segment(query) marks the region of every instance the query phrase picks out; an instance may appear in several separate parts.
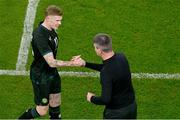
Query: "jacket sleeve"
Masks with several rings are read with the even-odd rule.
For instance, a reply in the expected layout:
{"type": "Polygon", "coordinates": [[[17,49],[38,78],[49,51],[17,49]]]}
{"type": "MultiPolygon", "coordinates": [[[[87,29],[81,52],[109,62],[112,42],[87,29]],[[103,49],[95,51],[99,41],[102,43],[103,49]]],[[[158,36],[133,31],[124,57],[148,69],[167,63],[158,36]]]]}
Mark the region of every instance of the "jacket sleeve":
{"type": "Polygon", "coordinates": [[[103,69],[103,64],[99,64],[86,62],[85,68],[86,67],[94,70],[101,71],[102,67],[103,69]]]}
{"type": "Polygon", "coordinates": [[[101,88],[102,86],[101,96],[95,96],[91,97],[91,102],[98,105],[106,105],[111,101],[112,91],[112,79],[110,75],[108,73],[102,72],[100,76],[101,78],[101,88]]]}

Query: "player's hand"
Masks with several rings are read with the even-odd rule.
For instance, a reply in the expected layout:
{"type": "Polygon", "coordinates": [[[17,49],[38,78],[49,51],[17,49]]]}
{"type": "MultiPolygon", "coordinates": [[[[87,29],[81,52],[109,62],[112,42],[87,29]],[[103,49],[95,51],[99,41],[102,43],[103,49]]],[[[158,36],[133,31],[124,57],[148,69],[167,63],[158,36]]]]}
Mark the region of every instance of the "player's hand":
{"type": "Polygon", "coordinates": [[[95,96],[95,94],[90,92],[88,92],[87,95],[87,101],[91,102],[91,97],[94,96],[95,96]]]}
{"type": "Polygon", "coordinates": [[[83,60],[80,56],[80,55],[76,56],[73,56],[71,60],[72,61],[74,66],[85,66],[85,60],[83,60]]]}

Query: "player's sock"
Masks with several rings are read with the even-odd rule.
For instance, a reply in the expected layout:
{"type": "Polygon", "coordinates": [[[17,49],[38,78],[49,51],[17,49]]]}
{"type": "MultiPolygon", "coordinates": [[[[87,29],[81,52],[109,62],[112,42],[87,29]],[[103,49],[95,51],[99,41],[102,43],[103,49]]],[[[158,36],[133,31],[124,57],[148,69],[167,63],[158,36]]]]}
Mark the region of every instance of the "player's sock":
{"type": "Polygon", "coordinates": [[[50,119],[61,119],[60,106],[56,106],[58,107],[49,107],[49,111],[50,119]]]}
{"type": "Polygon", "coordinates": [[[31,108],[27,110],[18,118],[21,119],[31,119],[36,118],[40,116],[36,109],[37,108],[31,108]]]}

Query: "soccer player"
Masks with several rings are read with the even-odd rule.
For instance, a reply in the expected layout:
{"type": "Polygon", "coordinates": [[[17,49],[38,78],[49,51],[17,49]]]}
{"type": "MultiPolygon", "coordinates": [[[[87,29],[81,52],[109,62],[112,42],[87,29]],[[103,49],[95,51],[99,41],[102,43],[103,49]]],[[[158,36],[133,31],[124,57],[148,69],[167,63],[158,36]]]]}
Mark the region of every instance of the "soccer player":
{"type": "Polygon", "coordinates": [[[112,41],[110,36],[106,34],[102,33],[98,34],[94,37],[93,42],[96,54],[102,58],[103,62],[103,64],[98,64],[86,62],[81,58],[76,56],[72,60],[79,62],[79,66],[84,66],[95,70],[100,71],[100,82],[102,87],[102,91],[100,96],[96,96],[94,93],[88,92],[87,95],[87,101],[88,101],[97,105],[105,105],[105,109],[103,114],[103,118],[106,119],[135,119],[137,115],[137,107],[135,99],[135,93],[132,84],[131,78],[131,74],[128,62],[124,54],[122,53],[115,53],[112,49],[112,41]]]}
{"type": "Polygon", "coordinates": [[[68,66],[76,66],[75,62],[73,61],[65,61],[57,60],[56,57],[58,45],[58,36],[56,32],[56,30],[61,24],[63,13],[63,11],[58,7],[54,5],[49,5],[51,6],[48,6],[45,12],[45,17],[44,21],[40,23],[38,27],[33,31],[33,36],[32,41],[31,43],[34,56],[34,59],[31,66],[30,71],[30,78],[32,82],[34,93],[34,99],[36,106],[25,111],[19,118],[20,119],[28,119],[37,118],[37,117],[46,115],[49,109],[49,113],[50,119],[59,119],[61,118],[60,107],[61,102],[60,98],[61,86],[61,80],[57,70],[57,67],[68,66]]]}

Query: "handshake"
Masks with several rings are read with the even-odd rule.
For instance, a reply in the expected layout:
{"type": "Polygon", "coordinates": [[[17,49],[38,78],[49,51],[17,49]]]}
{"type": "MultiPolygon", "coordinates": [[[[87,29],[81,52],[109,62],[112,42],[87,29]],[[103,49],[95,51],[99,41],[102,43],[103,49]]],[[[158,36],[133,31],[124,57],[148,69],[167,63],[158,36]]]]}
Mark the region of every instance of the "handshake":
{"type": "Polygon", "coordinates": [[[74,56],[71,58],[71,62],[72,66],[75,66],[84,67],[86,63],[85,60],[84,61],[81,57],[81,55],[76,55],[78,56],[74,56]]]}

